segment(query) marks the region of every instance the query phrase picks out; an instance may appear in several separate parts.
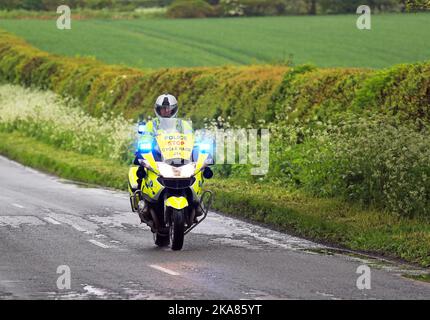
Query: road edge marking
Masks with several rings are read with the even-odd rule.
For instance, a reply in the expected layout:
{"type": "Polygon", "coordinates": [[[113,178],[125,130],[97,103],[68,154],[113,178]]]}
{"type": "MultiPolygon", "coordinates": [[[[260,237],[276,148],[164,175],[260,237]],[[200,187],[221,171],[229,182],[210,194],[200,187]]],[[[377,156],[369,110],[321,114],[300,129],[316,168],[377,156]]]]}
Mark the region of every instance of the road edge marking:
{"type": "Polygon", "coordinates": [[[159,271],[166,273],[170,275],[176,276],[180,275],[179,273],[163,267],[153,264],[149,265],[148,266],[159,271]]]}
{"type": "Polygon", "coordinates": [[[106,249],[111,248],[111,247],[100,242],[96,240],[93,239],[89,239],[91,240],[87,240],[91,243],[102,248],[106,249]]]}
{"type": "Polygon", "coordinates": [[[50,217],[43,217],[44,220],[52,224],[56,225],[60,225],[62,224],[58,221],[50,217]]]}

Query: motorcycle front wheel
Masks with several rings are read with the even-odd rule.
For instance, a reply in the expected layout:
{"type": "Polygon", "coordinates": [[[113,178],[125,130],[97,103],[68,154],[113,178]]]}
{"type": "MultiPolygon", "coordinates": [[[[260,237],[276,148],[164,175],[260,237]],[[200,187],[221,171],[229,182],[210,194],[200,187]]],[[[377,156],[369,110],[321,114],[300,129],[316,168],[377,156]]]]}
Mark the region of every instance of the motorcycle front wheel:
{"type": "Polygon", "coordinates": [[[176,251],[177,250],[181,250],[183,246],[184,240],[185,222],[184,211],[182,210],[177,210],[173,209],[171,223],[170,227],[170,231],[171,249],[176,251]]]}

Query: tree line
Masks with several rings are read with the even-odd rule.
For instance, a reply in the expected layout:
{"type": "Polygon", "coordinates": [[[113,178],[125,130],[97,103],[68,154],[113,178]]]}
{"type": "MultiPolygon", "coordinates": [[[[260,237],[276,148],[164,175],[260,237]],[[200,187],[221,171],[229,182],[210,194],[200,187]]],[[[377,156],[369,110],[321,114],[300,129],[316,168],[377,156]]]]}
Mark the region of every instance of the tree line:
{"type": "MultiPolygon", "coordinates": [[[[214,8],[221,7],[234,15],[238,13],[237,15],[253,15],[278,14],[305,14],[309,15],[324,14],[354,13],[360,5],[365,4],[371,7],[373,11],[382,12],[402,11],[426,9],[430,9],[430,0],[197,0],[202,2],[206,2],[214,8]]],[[[196,0],[1,0],[0,5],[0,9],[4,10],[21,9],[27,10],[48,11],[55,10],[58,6],[63,4],[68,5],[72,8],[97,9],[133,10],[138,8],[153,7],[167,7],[177,2],[189,3],[191,6],[196,0]]]]}

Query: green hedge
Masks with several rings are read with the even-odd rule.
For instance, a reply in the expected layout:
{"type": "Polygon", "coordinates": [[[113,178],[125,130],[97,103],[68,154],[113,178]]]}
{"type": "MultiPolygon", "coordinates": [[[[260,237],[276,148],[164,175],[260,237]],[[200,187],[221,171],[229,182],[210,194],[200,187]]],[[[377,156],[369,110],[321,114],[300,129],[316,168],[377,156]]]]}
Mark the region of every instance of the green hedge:
{"type": "Polygon", "coordinates": [[[333,115],[349,110],[357,113],[378,111],[387,114],[399,116],[400,118],[413,120],[420,119],[426,122],[430,121],[430,62],[423,62],[419,63],[397,65],[388,69],[378,70],[354,69],[317,69],[307,66],[300,66],[292,75],[287,73],[274,98],[276,111],[281,118],[288,114],[290,120],[298,119],[307,120],[320,120],[324,121],[333,118],[333,115]]]}
{"type": "Polygon", "coordinates": [[[106,112],[124,113],[127,117],[135,117],[141,114],[153,115],[153,103],[158,95],[167,91],[178,96],[184,113],[195,120],[201,120],[205,117],[230,116],[239,123],[256,118],[264,118],[272,95],[288,68],[283,66],[265,66],[159,69],[155,71],[145,71],[118,66],[106,65],[90,58],[69,58],[52,55],[34,48],[23,41],[3,31],[0,31],[0,80],[27,86],[34,86],[79,99],[87,111],[94,115],[100,115],[106,112]]]}
{"type": "Polygon", "coordinates": [[[348,109],[354,109],[360,112],[368,110],[401,115],[405,118],[429,120],[430,96],[430,62],[400,65],[384,70],[375,70],[347,68],[318,69],[311,66],[301,66],[293,68],[277,65],[269,65],[158,69],[154,71],[144,71],[136,69],[105,64],[89,58],[70,58],[53,55],[34,48],[18,38],[0,30],[0,80],[27,86],[34,86],[79,99],[89,113],[96,116],[107,112],[122,113],[128,117],[132,117],[153,115],[152,107],[156,97],[163,92],[170,92],[178,96],[182,107],[183,116],[188,116],[200,124],[204,118],[229,117],[234,124],[253,123],[261,119],[272,122],[276,117],[283,121],[315,119],[325,119],[348,109]]]}

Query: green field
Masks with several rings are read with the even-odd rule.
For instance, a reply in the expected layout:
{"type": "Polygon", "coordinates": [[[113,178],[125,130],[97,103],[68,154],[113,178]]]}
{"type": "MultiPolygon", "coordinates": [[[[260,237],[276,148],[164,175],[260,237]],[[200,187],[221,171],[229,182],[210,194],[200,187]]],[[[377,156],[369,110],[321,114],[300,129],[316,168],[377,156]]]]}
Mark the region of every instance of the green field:
{"type": "Polygon", "coordinates": [[[357,16],[353,15],[302,17],[285,16],[281,17],[206,19],[174,20],[160,19],[136,20],[72,20],[72,30],[57,30],[55,20],[0,20],[0,27],[21,36],[40,49],[58,54],[72,56],[92,56],[108,63],[122,64],[143,68],[209,66],[232,64],[275,63],[282,62],[292,58],[293,64],[311,63],[323,67],[363,67],[380,68],[399,63],[420,61],[430,59],[430,14],[398,14],[376,15],[372,16],[372,31],[359,31],[355,25],[357,16]]]}

